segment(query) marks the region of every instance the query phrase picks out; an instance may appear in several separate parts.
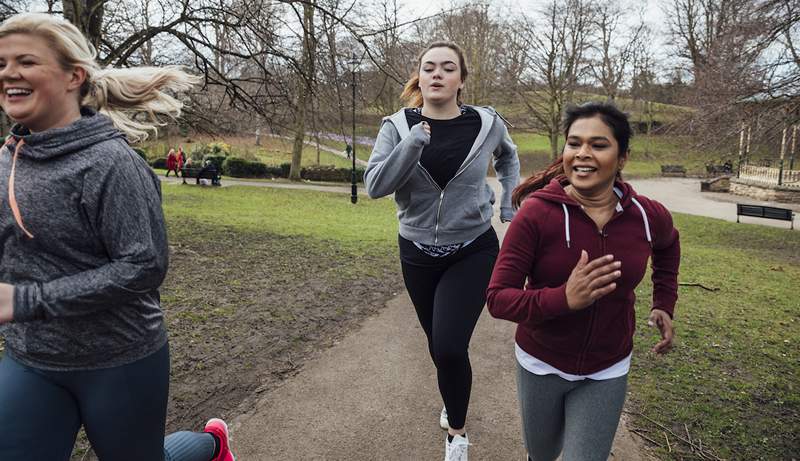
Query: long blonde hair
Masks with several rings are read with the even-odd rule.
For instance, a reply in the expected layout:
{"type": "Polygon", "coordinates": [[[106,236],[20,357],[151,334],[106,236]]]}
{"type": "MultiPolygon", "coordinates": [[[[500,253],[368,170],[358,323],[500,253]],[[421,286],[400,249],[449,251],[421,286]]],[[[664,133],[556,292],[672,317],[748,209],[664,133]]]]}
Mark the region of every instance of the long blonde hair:
{"type": "MultiPolygon", "coordinates": [[[[428,45],[418,56],[416,62],[416,66],[412,73],[410,78],[405,85],[400,97],[406,106],[411,107],[422,107],[424,102],[421,90],[419,86],[419,71],[424,55],[432,49],[443,47],[453,50],[459,58],[459,64],[461,81],[465,82],[467,78],[468,72],[466,60],[463,51],[457,44],[447,41],[437,41],[428,45]]],[[[457,93],[457,104],[462,105],[462,91],[460,88],[457,93]]]]}
{"type": "Polygon", "coordinates": [[[56,53],[62,68],[67,71],[79,66],[87,72],[86,80],[80,90],[79,105],[91,107],[110,117],[117,128],[126,134],[131,143],[147,139],[149,132],[157,133],[157,127],[163,125],[157,115],[162,114],[174,119],[180,115],[184,103],[163,91],[182,92],[190,89],[201,80],[176,66],[163,67],[103,68],[96,61],[97,51],[76,27],[66,20],[51,15],[36,13],[25,13],[12,16],[0,25],[0,38],[14,34],[25,34],[37,36],[46,40],[56,53]],[[144,113],[147,119],[143,121],[135,118],[136,113],[144,113]]]}

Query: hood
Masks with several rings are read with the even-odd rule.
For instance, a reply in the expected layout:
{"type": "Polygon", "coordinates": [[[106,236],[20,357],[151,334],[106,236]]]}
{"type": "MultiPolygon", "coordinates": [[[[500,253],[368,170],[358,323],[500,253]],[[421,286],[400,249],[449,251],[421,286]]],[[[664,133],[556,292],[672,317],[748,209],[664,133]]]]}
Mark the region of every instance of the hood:
{"type": "Polygon", "coordinates": [[[19,124],[13,126],[11,132],[0,149],[0,155],[11,155],[12,159],[8,183],[8,198],[10,207],[15,220],[19,227],[28,238],[34,238],[24,225],[21,212],[16,198],[15,189],[16,164],[19,157],[29,158],[38,161],[44,161],[83,150],[104,141],[125,136],[114,126],[110,118],[87,108],[81,108],[82,117],[75,122],[65,127],[57,128],[37,133],[32,133],[26,128],[19,124]]]}
{"type": "MultiPolygon", "coordinates": [[[[570,219],[570,211],[568,206],[572,206],[580,208],[580,204],[565,193],[563,181],[566,183],[564,176],[560,176],[553,179],[547,186],[534,192],[531,196],[555,203],[560,205],[565,217],[565,239],[566,245],[569,249],[571,242],[570,219]]],[[[648,242],[652,248],[652,236],[648,217],[635,192],[629,184],[617,179],[614,184],[614,192],[618,196],[619,200],[616,210],[618,213],[623,211],[631,206],[636,206],[642,217],[642,222],[648,242]]]]}
{"type": "Polygon", "coordinates": [[[13,126],[6,144],[12,153],[16,150],[19,139],[23,141],[24,146],[19,149],[19,156],[39,160],[45,160],[69,154],[83,150],[98,143],[115,138],[124,138],[124,134],[117,129],[110,118],[84,106],[81,111],[82,118],[67,126],[48,130],[32,134],[25,126],[18,124],[13,126]]]}

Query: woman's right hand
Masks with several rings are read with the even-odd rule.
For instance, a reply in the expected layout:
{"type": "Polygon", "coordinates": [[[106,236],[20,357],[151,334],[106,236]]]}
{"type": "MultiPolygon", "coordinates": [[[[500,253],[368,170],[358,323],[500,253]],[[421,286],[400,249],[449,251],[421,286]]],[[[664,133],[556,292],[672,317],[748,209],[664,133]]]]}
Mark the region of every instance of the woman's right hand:
{"type": "Polygon", "coordinates": [[[611,293],[616,287],[615,280],[621,276],[621,262],[614,260],[613,255],[606,255],[589,262],[587,252],[582,250],[581,255],[566,284],[566,292],[567,302],[570,310],[576,311],[584,309],[601,297],[611,293]]]}
{"type": "Polygon", "coordinates": [[[426,133],[429,137],[431,134],[431,128],[427,121],[423,121],[419,124],[421,124],[422,128],[426,133]]]}

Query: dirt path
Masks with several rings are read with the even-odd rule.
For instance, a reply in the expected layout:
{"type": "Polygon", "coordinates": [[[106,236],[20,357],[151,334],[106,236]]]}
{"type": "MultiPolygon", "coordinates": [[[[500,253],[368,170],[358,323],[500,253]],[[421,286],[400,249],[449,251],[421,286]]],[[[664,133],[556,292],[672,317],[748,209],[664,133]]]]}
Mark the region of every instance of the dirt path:
{"type": "MultiPolygon", "coordinates": [[[[383,310],[330,349],[319,352],[317,356],[306,363],[300,372],[277,388],[266,393],[251,407],[232,422],[236,452],[239,460],[434,460],[443,458],[444,432],[438,428],[438,415],[442,405],[436,386],[434,369],[425,346],[424,334],[418,324],[410,301],[404,293],[391,300],[383,310]]],[[[471,458],[477,460],[520,460],[524,458],[516,396],[513,323],[494,320],[484,311],[475,331],[471,347],[474,381],[468,425],[471,444],[471,458]]],[[[614,444],[611,460],[650,460],[622,422],[614,444]]],[[[496,222],[495,227],[501,237],[506,226],[496,222]]]]}

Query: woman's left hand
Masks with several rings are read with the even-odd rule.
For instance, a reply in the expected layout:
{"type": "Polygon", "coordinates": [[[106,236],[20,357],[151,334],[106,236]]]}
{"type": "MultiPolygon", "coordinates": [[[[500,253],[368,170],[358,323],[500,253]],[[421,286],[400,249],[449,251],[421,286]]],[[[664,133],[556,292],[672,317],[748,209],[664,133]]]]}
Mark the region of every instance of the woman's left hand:
{"type": "Polygon", "coordinates": [[[662,340],[655,345],[651,350],[653,353],[662,354],[668,352],[672,346],[674,334],[674,329],[672,324],[672,320],[668,313],[660,309],[652,309],[648,321],[648,326],[656,326],[659,330],[661,334],[662,340]]]}
{"type": "Polygon", "coordinates": [[[8,323],[13,320],[13,304],[14,286],[6,283],[0,283],[0,324],[8,323]]]}

